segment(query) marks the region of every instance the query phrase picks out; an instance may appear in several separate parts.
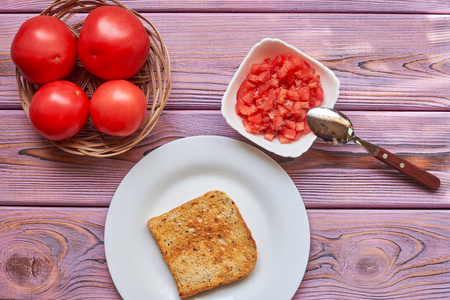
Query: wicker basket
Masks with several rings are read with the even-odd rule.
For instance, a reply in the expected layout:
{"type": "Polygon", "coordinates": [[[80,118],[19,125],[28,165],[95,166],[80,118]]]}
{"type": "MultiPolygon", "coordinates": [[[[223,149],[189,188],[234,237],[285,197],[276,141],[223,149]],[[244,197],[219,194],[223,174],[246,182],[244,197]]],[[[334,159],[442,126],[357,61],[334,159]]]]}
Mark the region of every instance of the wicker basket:
{"type": "MultiPolygon", "coordinates": [[[[101,0],[57,0],[40,14],[56,17],[64,21],[78,38],[84,19],[71,22],[74,16],[80,13],[85,14],[100,6],[107,5],[115,5],[126,9],[141,20],[149,36],[151,43],[150,53],[145,64],[139,73],[128,80],[132,82],[142,89],[147,98],[148,104],[147,116],[143,124],[136,133],[128,137],[115,137],[100,133],[89,119],[84,127],[75,137],[62,141],[49,141],[59,148],[69,153],[99,157],[105,157],[114,156],[126,152],[149,135],[158,120],[167,101],[171,90],[170,71],[170,59],[166,48],[156,28],[144,17],[138,13],[128,8],[118,1],[114,0],[105,1],[101,0]]],[[[105,81],[87,72],[82,66],[78,60],[77,65],[68,79],[80,86],[90,98],[99,85],[105,81]]],[[[30,101],[38,87],[24,79],[16,67],[16,76],[21,104],[28,117],[30,101]]]]}

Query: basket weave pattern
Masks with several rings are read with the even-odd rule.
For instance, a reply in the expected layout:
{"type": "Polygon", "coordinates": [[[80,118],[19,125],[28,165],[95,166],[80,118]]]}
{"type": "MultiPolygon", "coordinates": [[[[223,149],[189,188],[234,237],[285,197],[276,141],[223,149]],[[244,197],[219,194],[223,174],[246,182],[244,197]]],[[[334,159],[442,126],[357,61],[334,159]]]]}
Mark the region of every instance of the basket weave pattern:
{"type": "MultiPolygon", "coordinates": [[[[143,67],[138,74],[128,80],[138,86],[145,94],[148,102],[147,107],[147,115],[143,124],[136,133],[128,137],[116,137],[103,134],[97,130],[89,118],[85,126],[75,137],[62,141],[49,141],[59,148],[69,153],[99,157],[105,157],[114,156],[126,152],[150,134],[168,100],[171,88],[170,73],[170,61],[168,53],[159,33],[152,23],[138,13],[128,8],[118,1],[114,0],[105,1],[101,0],[57,0],[40,14],[57,17],[67,24],[78,39],[79,33],[84,21],[74,21],[76,14],[86,14],[99,6],[108,5],[120,6],[139,18],[142,22],[150,39],[151,46],[149,55],[143,67]]],[[[75,69],[68,79],[80,86],[90,99],[96,88],[105,81],[86,71],[78,60],[75,69]]],[[[24,79],[16,67],[16,76],[20,100],[23,108],[29,119],[29,104],[38,87],[24,79]]]]}

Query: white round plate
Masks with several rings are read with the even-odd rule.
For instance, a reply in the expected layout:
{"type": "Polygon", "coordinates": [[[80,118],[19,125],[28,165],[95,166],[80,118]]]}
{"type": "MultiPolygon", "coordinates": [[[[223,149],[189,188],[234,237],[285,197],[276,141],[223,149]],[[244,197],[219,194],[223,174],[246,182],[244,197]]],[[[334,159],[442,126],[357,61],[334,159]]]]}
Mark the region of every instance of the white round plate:
{"type": "Polygon", "coordinates": [[[276,162],[263,152],[245,143],[228,138],[213,136],[199,136],[180,139],[155,149],[135,165],[125,177],[119,186],[111,202],[105,224],[105,249],[108,266],[115,285],[122,297],[127,300],[152,299],[179,299],[174,279],[164,261],[157,245],[146,225],[148,219],[166,212],[211,190],[222,190],[234,200],[251,231],[257,245],[258,257],[254,270],[244,279],[197,294],[189,299],[251,300],[291,299],[298,288],[305,272],[310,248],[310,236],[309,225],[305,208],[299,192],[289,176],[276,162]]]}

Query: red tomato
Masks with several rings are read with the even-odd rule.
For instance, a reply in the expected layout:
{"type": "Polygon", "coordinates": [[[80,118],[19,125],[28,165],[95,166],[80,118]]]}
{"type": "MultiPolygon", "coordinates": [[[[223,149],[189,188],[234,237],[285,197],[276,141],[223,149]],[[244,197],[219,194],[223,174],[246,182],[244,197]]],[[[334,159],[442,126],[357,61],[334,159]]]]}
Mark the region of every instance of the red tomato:
{"type": "Polygon", "coordinates": [[[63,79],[71,73],[75,66],[77,58],[77,42],[76,38],[66,24],[57,18],[49,16],[38,16],[30,19],[23,23],[15,36],[11,45],[11,58],[24,78],[29,82],[40,85],[53,81],[63,79]]]}
{"type": "Polygon", "coordinates": [[[131,135],[138,130],[145,120],[147,109],[147,100],[145,95],[142,90],[132,83],[125,80],[112,80],[104,83],[98,87],[91,98],[90,112],[91,118],[96,128],[102,132],[110,135],[123,137],[131,135]]]}
{"type": "Polygon", "coordinates": [[[308,109],[322,105],[323,99],[323,90],[320,83],[320,76],[303,60],[299,57],[294,57],[289,53],[276,56],[273,60],[268,58],[261,63],[252,65],[250,72],[240,87],[237,93],[236,113],[243,118],[243,125],[248,133],[256,134],[263,133],[265,139],[272,141],[276,136],[281,143],[288,143],[300,139],[303,133],[310,132],[305,119],[308,109]]]}
{"type": "Polygon", "coordinates": [[[89,99],[82,89],[72,82],[66,81],[54,81],[42,86],[34,95],[31,101],[29,109],[29,115],[31,123],[39,134],[48,139],[57,141],[66,139],[71,137],[78,133],[84,126],[89,116],[89,99]]]}
{"type": "Polygon", "coordinates": [[[84,68],[93,74],[107,80],[118,79],[125,79],[136,75],[143,66],[149,53],[150,45],[150,39],[144,27],[139,19],[129,12],[122,8],[115,6],[102,6],[93,10],[87,17],[82,27],[79,37],[78,46],[79,58],[84,68]]]}

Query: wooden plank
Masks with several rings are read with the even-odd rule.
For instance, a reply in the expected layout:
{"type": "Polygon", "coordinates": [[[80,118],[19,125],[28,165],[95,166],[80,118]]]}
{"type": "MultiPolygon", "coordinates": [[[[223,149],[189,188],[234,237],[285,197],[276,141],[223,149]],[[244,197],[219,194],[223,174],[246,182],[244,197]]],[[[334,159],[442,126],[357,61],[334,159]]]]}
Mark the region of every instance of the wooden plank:
{"type": "MultiPolygon", "coordinates": [[[[310,150],[297,159],[284,158],[268,153],[287,171],[299,190],[307,207],[312,208],[323,207],[404,207],[450,207],[448,199],[450,179],[450,142],[447,135],[450,131],[450,112],[362,112],[350,111],[345,113],[351,118],[358,136],[381,146],[429,171],[441,179],[441,188],[436,191],[426,190],[405,176],[381,163],[354,144],[334,146],[316,140],[310,150]]],[[[180,138],[199,135],[214,135],[225,136],[240,140],[245,140],[228,125],[218,111],[166,111],[159,120],[153,132],[132,150],[115,158],[94,158],[68,154],[54,147],[36,133],[29,123],[24,113],[19,111],[0,111],[0,165],[0,205],[107,206],[123,177],[139,160],[154,149],[166,143],[180,138]]]]}
{"type": "Polygon", "coordinates": [[[311,229],[311,248],[309,262],[303,282],[293,299],[444,299],[450,297],[450,255],[448,251],[450,247],[450,211],[418,210],[352,210],[308,210],[311,229]]]}
{"type": "MultiPolygon", "coordinates": [[[[139,11],[163,11],[184,12],[188,11],[243,12],[310,12],[323,13],[338,12],[365,13],[370,12],[399,13],[450,13],[450,6],[448,1],[431,0],[426,2],[419,0],[412,0],[396,1],[394,5],[390,0],[368,2],[363,0],[355,1],[350,0],[344,1],[337,0],[315,1],[310,0],[306,1],[296,1],[292,0],[276,1],[243,1],[229,0],[225,1],[203,0],[188,1],[176,0],[156,0],[152,1],[138,0],[124,0],[120,2],[129,7],[139,11]]],[[[19,3],[13,0],[3,0],[0,4],[0,12],[40,12],[54,1],[49,0],[39,1],[26,0],[19,3]]]]}
{"type": "MultiPolygon", "coordinates": [[[[383,299],[405,299],[450,298],[450,255],[448,251],[450,244],[450,211],[439,210],[308,210],[311,233],[311,246],[308,266],[303,281],[293,299],[347,299],[351,295],[352,299],[372,298],[383,299]]],[[[8,299],[58,299],[62,297],[72,299],[89,297],[96,298],[120,299],[108,272],[104,251],[104,226],[107,208],[19,208],[3,207],[0,211],[0,297],[8,299]]]]}
{"type": "Polygon", "coordinates": [[[106,214],[106,209],[82,208],[75,209],[55,208],[48,209],[42,208],[12,208],[2,207],[0,213],[0,282],[0,299],[71,299],[88,297],[97,298],[120,299],[110,276],[105,257],[103,239],[104,225],[106,214]]]}
{"type": "MultiPolygon", "coordinates": [[[[264,38],[271,37],[282,39],[322,62],[334,71],[341,83],[340,95],[337,105],[340,110],[450,110],[450,97],[447,88],[450,84],[450,73],[448,67],[450,59],[450,15],[353,14],[292,14],[284,13],[254,14],[250,13],[234,14],[196,13],[150,13],[145,15],[159,30],[171,56],[172,68],[172,92],[167,107],[174,109],[218,109],[223,95],[232,77],[252,46],[264,38]]],[[[32,15],[2,14],[0,18],[0,68],[0,82],[3,90],[0,96],[0,109],[18,109],[19,103],[13,65],[10,59],[9,48],[14,35],[20,25],[32,15]]]]}

